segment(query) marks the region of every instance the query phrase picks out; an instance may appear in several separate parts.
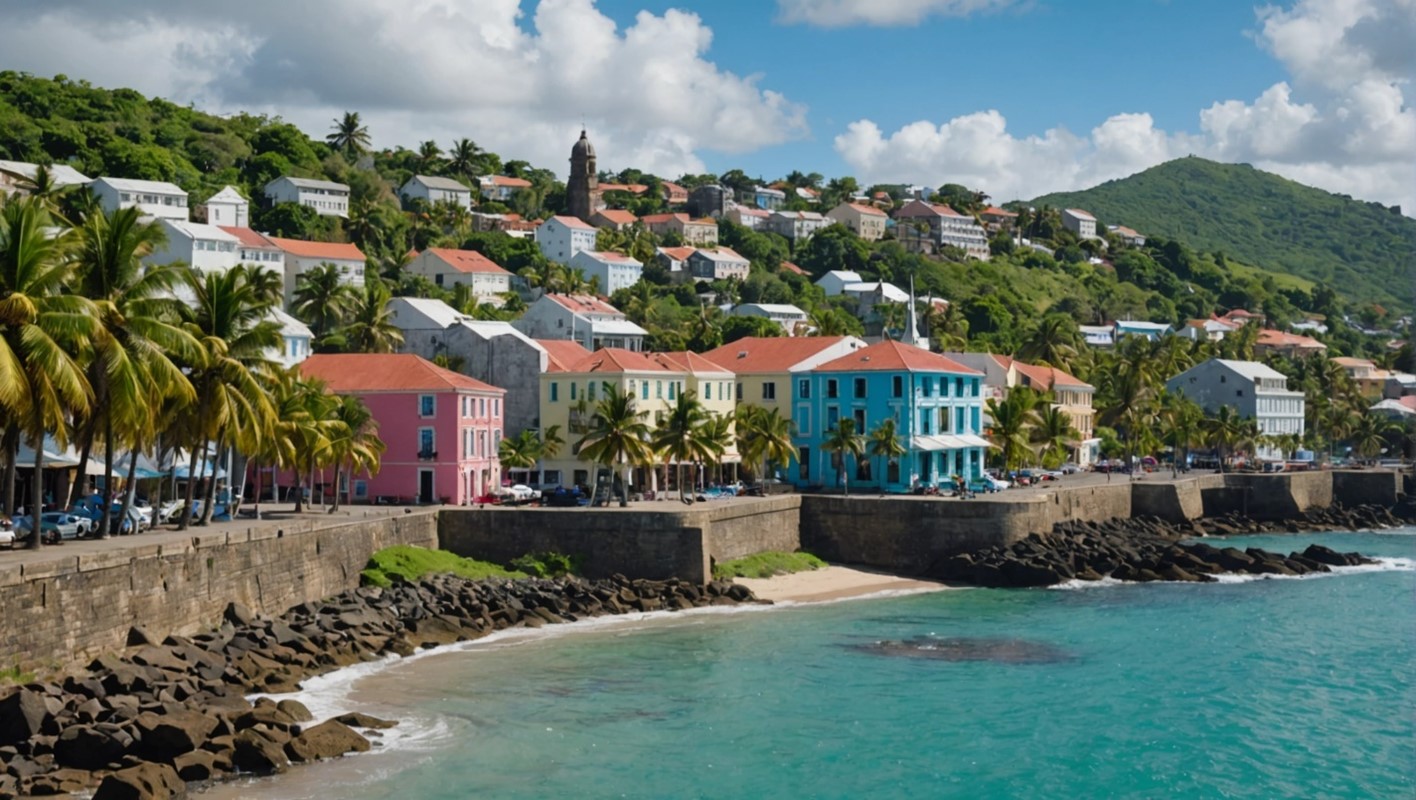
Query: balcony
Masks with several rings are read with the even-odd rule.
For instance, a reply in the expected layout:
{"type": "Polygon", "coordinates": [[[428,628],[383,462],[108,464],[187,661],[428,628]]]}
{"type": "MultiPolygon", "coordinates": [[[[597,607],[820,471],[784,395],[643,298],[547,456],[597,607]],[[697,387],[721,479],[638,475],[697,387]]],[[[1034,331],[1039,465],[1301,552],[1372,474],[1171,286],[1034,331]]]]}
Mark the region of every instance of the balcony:
{"type": "Polygon", "coordinates": [[[417,453],[417,458],[422,461],[431,461],[436,460],[438,454],[436,450],[422,450],[417,453]]]}

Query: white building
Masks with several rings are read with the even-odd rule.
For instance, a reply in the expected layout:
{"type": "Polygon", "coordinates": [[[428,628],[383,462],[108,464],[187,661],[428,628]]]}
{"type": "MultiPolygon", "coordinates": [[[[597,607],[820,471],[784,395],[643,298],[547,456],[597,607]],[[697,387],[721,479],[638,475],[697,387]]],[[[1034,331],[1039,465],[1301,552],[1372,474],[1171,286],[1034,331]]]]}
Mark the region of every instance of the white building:
{"type": "Polygon", "coordinates": [[[280,326],[283,343],[281,353],[272,353],[270,357],[287,369],[300,363],[310,356],[312,352],[313,333],[310,328],[298,319],[277,307],[272,308],[269,316],[270,320],[280,326]]]}
{"type": "Polygon", "coordinates": [[[643,264],[633,257],[613,252],[599,252],[591,250],[581,250],[572,257],[569,263],[569,268],[582,270],[587,280],[598,279],[601,294],[609,295],[621,289],[631,287],[642,278],[643,264]]]}
{"type": "Polygon", "coordinates": [[[1083,239],[1097,239],[1096,226],[1097,222],[1094,216],[1085,210],[1068,208],[1062,210],[1060,216],[1064,227],[1083,239]]]}
{"type": "Polygon", "coordinates": [[[727,211],[726,218],[737,224],[750,229],[764,231],[768,230],[771,212],[761,209],[744,206],[734,206],[727,211]]]}
{"type": "MultiPolygon", "coordinates": [[[[39,165],[31,163],[5,160],[0,160],[0,196],[18,193],[26,193],[26,186],[38,175],[39,165]]],[[[66,164],[53,163],[46,168],[54,185],[59,188],[85,185],[91,183],[91,179],[66,164]]]]}
{"type": "Polygon", "coordinates": [[[229,226],[222,226],[222,230],[236,238],[240,242],[238,263],[255,265],[267,269],[273,270],[283,275],[285,255],[283,250],[271,240],[249,228],[229,226]]]}
{"type": "Polygon", "coordinates": [[[607,347],[641,351],[647,331],[627,319],[625,315],[604,301],[589,295],[545,294],[530,306],[520,319],[513,323],[517,330],[536,340],[573,340],[589,351],[607,347]]]}
{"type": "Polygon", "coordinates": [[[499,175],[481,177],[478,182],[482,195],[488,199],[504,203],[510,200],[517,192],[531,188],[532,184],[528,180],[499,175]]]}
{"type": "Polygon", "coordinates": [[[746,303],[734,307],[730,313],[734,316],[764,318],[777,323],[788,336],[795,335],[799,326],[806,324],[808,317],[807,313],[794,305],[783,304],[746,303]]]}
{"type": "Polygon", "coordinates": [[[348,185],[330,181],[284,176],[271,181],[264,188],[264,194],[273,204],[284,203],[294,203],[312,208],[322,215],[348,218],[350,190],[348,185]]]}
{"type": "Polygon", "coordinates": [[[265,237],[284,252],[284,272],[285,276],[284,297],[288,304],[293,298],[299,276],[324,264],[331,264],[339,269],[344,284],[361,289],[364,285],[364,274],[366,263],[365,255],[354,244],[313,242],[275,237],[265,237]]]}
{"type": "Polygon", "coordinates": [[[211,197],[203,204],[196,208],[195,218],[199,221],[211,225],[226,227],[248,228],[250,224],[249,217],[249,201],[233,187],[228,185],[211,197]]]}
{"type": "MultiPolygon", "coordinates": [[[[1303,436],[1305,431],[1305,394],[1289,389],[1287,376],[1259,362],[1225,360],[1214,358],[1201,363],[1170,379],[1165,386],[1169,391],[1182,394],[1199,404],[1209,414],[1215,414],[1221,406],[1230,406],[1242,417],[1256,420],[1261,434],[1265,436],[1288,435],[1303,436]]],[[[1283,459],[1284,453],[1270,445],[1260,445],[1256,454],[1258,458],[1266,460],[1283,459]]]]}
{"type": "Polygon", "coordinates": [[[197,270],[205,272],[224,272],[240,263],[240,240],[220,227],[181,220],[158,218],[159,222],[167,238],[166,246],[149,257],[149,262],[155,264],[182,262],[197,270]]]}
{"type": "Polygon", "coordinates": [[[431,206],[440,203],[447,203],[469,210],[473,208],[472,190],[460,182],[447,177],[414,175],[398,190],[405,203],[415,200],[420,200],[431,206]]]}
{"type": "Polygon", "coordinates": [[[686,260],[686,266],[692,279],[698,281],[726,280],[731,279],[746,280],[750,270],[750,261],[729,247],[723,246],[712,250],[700,249],[690,254],[686,260]]]}
{"type": "Polygon", "coordinates": [[[1115,342],[1115,327],[1108,325],[1095,326],[1085,325],[1078,325],[1079,332],[1088,346],[1097,347],[1112,347],[1115,342]]]}
{"type": "Polygon", "coordinates": [[[858,272],[845,270],[834,270],[826,273],[814,283],[822,289],[827,297],[841,295],[847,285],[863,283],[863,278],[858,272]]]}
{"type": "Polygon", "coordinates": [[[896,226],[896,237],[912,250],[926,252],[945,247],[953,247],[961,249],[971,258],[986,260],[990,254],[987,233],[973,217],[959,213],[947,205],[930,203],[920,200],[912,200],[895,212],[896,226]],[[918,229],[916,225],[927,226],[927,233],[918,229]]]}
{"type": "Polygon", "coordinates": [[[554,216],[537,227],[535,235],[536,241],[542,253],[548,260],[567,265],[577,252],[595,250],[597,229],[575,217],[565,216],[554,216]]]}
{"type": "Polygon", "coordinates": [[[189,218],[188,193],[172,183],[121,178],[101,177],[89,183],[89,188],[97,197],[102,208],[110,213],[122,208],[137,207],[143,215],[184,221],[189,218]]]}
{"type": "Polygon", "coordinates": [[[407,272],[426,277],[439,287],[449,288],[459,285],[468,285],[479,302],[488,302],[500,306],[503,300],[501,296],[511,290],[510,273],[480,253],[474,251],[439,248],[429,248],[418,254],[407,266],[407,272]]]}
{"type": "Polygon", "coordinates": [[[831,221],[818,212],[790,211],[774,211],[768,221],[768,229],[794,242],[804,241],[809,238],[822,228],[827,226],[831,221]]]}

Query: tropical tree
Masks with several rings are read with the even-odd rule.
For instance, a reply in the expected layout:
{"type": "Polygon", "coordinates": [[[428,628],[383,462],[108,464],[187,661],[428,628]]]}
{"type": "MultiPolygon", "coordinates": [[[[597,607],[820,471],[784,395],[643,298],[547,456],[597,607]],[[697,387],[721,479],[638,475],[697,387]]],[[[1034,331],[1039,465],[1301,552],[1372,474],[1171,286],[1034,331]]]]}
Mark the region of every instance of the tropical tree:
{"type": "MultiPolygon", "coordinates": [[[[645,420],[646,413],[636,410],[632,393],[616,391],[608,382],[605,386],[605,397],[598,401],[587,432],[579,441],[579,455],[597,465],[613,469],[616,465],[625,469],[621,506],[626,507],[630,480],[629,467],[651,463],[654,455],[650,440],[650,429],[645,420]]],[[[599,485],[597,479],[592,490],[592,504],[599,485]]]]}
{"type": "Polygon", "coordinates": [[[418,165],[423,174],[430,174],[436,169],[442,159],[442,152],[439,146],[432,140],[420,142],[418,150],[418,165]]]}
{"type": "Polygon", "coordinates": [[[882,469],[879,479],[880,487],[884,490],[889,474],[889,466],[896,464],[899,459],[909,452],[901,441],[897,423],[893,417],[887,417],[870,433],[868,447],[871,455],[882,460],[882,469]]]}
{"type": "Polygon", "coordinates": [[[1385,417],[1374,413],[1358,415],[1350,430],[1350,442],[1353,449],[1361,458],[1369,462],[1378,458],[1396,436],[1401,433],[1400,427],[1385,417]]]}
{"type": "Polygon", "coordinates": [[[1163,390],[1158,399],[1159,413],[1160,435],[1162,442],[1172,448],[1172,477],[1177,476],[1181,462],[1188,463],[1190,450],[1199,439],[1204,415],[1203,411],[1198,404],[1180,394],[1163,390]]]}
{"type": "Polygon", "coordinates": [[[1031,450],[1032,431],[1037,421],[1036,410],[1039,403],[1039,396],[1035,391],[1022,387],[1011,389],[1006,399],[1000,401],[992,397],[986,401],[986,411],[991,421],[988,430],[988,437],[998,452],[1005,472],[1020,467],[1031,450]]]}
{"type": "Polygon", "coordinates": [[[386,451],[386,445],[378,435],[378,423],[374,420],[371,412],[360,398],[349,395],[337,396],[337,402],[333,410],[332,419],[335,424],[330,426],[330,456],[335,468],[334,476],[335,496],[330,513],[338,511],[340,504],[340,490],[342,474],[346,468],[351,479],[362,471],[375,476],[380,470],[382,454],[386,451]]]}
{"type": "Polygon", "coordinates": [[[1043,318],[1036,329],[1018,352],[1018,359],[1027,362],[1038,363],[1069,371],[1077,355],[1080,336],[1077,326],[1070,316],[1063,314],[1050,314],[1043,318]]]}
{"type": "Polygon", "coordinates": [[[712,455],[709,443],[705,435],[705,429],[709,422],[709,413],[692,390],[681,392],[653,435],[653,446],[663,457],[666,463],[673,462],[681,501],[685,498],[685,484],[683,478],[684,463],[692,464],[709,459],[712,455]]]}
{"type": "Polygon", "coordinates": [[[776,408],[766,408],[750,404],[744,404],[737,407],[736,431],[738,451],[760,481],[767,479],[769,464],[788,465],[796,456],[796,449],[793,443],[794,423],[776,408]]]}
{"type": "Polygon", "coordinates": [[[841,418],[835,427],[830,430],[822,445],[824,451],[832,454],[833,465],[837,471],[837,478],[843,489],[843,494],[848,495],[848,476],[846,470],[846,456],[854,457],[858,465],[860,458],[865,455],[865,439],[856,431],[854,418],[841,418]]]}
{"type": "Polygon", "coordinates": [[[334,120],[331,133],[327,135],[326,140],[334,149],[342,153],[350,163],[369,150],[371,139],[368,130],[363,124],[358,112],[345,111],[341,117],[334,120]]]}
{"type": "Polygon", "coordinates": [[[1060,407],[1049,403],[1043,403],[1034,411],[1035,421],[1030,436],[1031,443],[1037,448],[1038,457],[1042,465],[1050,469],[1056,468],[1067,460],[1070,446],[1076,443],[1080,436],[1072,423],[1071,416],[1060,407]]]}
{"type": "Polygon", "coordinates": [[[1219,407],[1214,416],[1206,418],[1201,424],[1206,442],[1217,450],[1220,463],[1220,472],[1224,471],[1225,464],[1229,456],[1244,436],[1244,421],[1233,406],[1224,405],[1219,407]]]}
{"type": "Polygon", "coordinates": [[[298,318],[309,325],[316,340],[322,340],[342,325],[358,298],[354,289],[345,281],[345,277],[335,264],[323,263],[297,276],[291,309],[298,318]]]}
{"type": "Polygon", "coordinates": [[[473,141],[467,138],[462,138],[455,141],[448,151],[448,160],[447,169],[452,175],[468,178],[477,177],[476,168],[482,151],[473,141]]]}
{"type": "Polygon", "coordinates": [[[403,332],[393,321],[393,312],[387,307],[392,295],[382,281],[374,279],[368,282],[351,311],[348,323],[340,328],[339,332],[350,352],[363,353],[392,353],[403,343],[403,332]]]}
{"type": "Polygon", "coordinates": [[[498,458],[504,468],[512,469],[529,470],[534,467],[541,455],[541,443],[535,432],[530,429],[525,429],[515,436],[503,438],[498,445],[498,458]]]}

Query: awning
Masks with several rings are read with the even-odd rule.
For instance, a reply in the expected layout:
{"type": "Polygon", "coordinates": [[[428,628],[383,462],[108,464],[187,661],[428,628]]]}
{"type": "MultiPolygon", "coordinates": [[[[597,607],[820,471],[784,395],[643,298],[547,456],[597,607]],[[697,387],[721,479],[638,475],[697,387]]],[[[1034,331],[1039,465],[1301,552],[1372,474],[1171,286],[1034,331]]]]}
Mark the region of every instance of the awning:
{"type": "Polygon", "coordinates": [[[936,435],[919,435],[911,438],[911,449],[934,452],[940,451],[965,449],[979,447],[990,447],[989,443],[981,437],[974,435],[934,434],[936,435]]]}
{"type": "Polygon", "coordinates": [[[956,437],[962,441],[962,447],[983,447],[985,448],[993,446],[990,442],[984,438],[973,434],[966,434],[956,437]]]}
{"type": "Polygon", "coordinates": [[[948,449],[947,445],[942,439],[942,437],[927,435],[919,435],[911,437],[911,449],[918,451],[928,451],[933,452],[948,449]]]}

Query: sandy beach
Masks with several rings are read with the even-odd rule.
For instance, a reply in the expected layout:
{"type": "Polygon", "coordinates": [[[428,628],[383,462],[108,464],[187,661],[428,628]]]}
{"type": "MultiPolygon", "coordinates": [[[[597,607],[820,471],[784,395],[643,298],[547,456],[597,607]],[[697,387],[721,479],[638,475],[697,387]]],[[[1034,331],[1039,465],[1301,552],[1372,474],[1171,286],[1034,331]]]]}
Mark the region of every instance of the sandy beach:
{"type": "Polygon", "coordinates": [[[748,587],[760,598],[774,601],[815,602],[837,600],[889,591],[939,591],[954,588],[942,583],[903,577],[859,568],[830,565],[822,569],[760,579],[736,578],[736,582],[748,587]]]}

